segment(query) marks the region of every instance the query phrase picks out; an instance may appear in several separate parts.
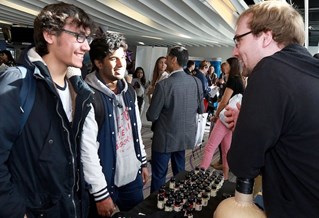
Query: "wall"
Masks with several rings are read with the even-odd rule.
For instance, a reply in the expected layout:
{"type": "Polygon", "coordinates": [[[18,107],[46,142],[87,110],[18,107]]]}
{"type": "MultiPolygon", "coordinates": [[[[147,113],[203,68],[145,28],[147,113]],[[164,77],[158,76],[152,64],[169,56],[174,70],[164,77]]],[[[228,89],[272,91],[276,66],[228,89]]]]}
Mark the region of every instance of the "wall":
{"type": "MultiPolygon", "coordinates": [[[[232,56],[232,53],[233,47],[191,47],[187,47],[187,48],[189,52],[190,56],[201,57],[203,57],[207,59],[210,58],[221,58],[223,63],[226,59],[232,56]]],[[[309,45],[308,50],[313,56],[315,53],[319,53],[319,46],[310,46],[309,45]]]]}
{"type": "Polygon", "coordinates": [[[167,47],[161,47],[143,46],[137,46],[136,50],[135,67],[141,67],[143,68],[145,73],[146,81],[150,81],[152,79],[154,66],[157,59],[161,56],[166,56],[167,52],[167,47]]]}
{"type": "MultiPolygon", "coordinates": [[[[137,45],[139,52],[137,52],[137,47],[131,47],[130,50],[133,51],[133,58],[137,60],[137,66],[142,66],[146,72],[147,80],[150,80],[152,76],[152,71],[156,60],[155,56],[151,61],[153,54],[154,50],[158,50],[160,53],[155,52],[157,57],[162,55],[166,57],[167,48],[163,47],[138,46],[137,45]],[[141,50],[145,50],[147,54],[142,54],[137,55],[141,50]]],[[[232,56],[233,47],[198,47],[192,46],[194,47],[186,47],[189,52],[190,59],[195,60],[201,60],[206,59],[210,61],[218,59],[223,62],[227,59],[232,56]]],[[[319,52],[318,46],[311,46],[307,49],[312,55],[319,52]]]]}
{"type": "Polygon", "coordinates": [[[192,46],[194,47],[185,47],[188,49],[190,57],[203,57],[203,59],[212,59],[221,58],[221,60],[222,62],[232,56],[232,53],[233,47],[196,47],[192,46]]]}
{"type": "Polygon", "coordinates": [[[308,49],[309,52],[313,55],[317,53],[319,53],[319,49],[318,46],[309,46],[308,49]]]}

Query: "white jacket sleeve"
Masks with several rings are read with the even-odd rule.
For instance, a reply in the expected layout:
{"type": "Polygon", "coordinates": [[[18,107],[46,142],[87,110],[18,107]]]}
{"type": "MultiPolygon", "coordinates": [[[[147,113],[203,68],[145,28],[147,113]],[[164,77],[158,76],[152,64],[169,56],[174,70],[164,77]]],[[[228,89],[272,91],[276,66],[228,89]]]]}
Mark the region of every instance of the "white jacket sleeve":
{"type": "Polygon", "coordinates": [[[84,175],[85,180],[90,186],[89,192],[94,195],[95,201],[100,201],[108,197],[109,197],[109,193],[107,189],[107,183],[103,172],[102,171],[102,167],[100,164],[100,160],[98,155],[99,143],[97,140],[98,130],[98,125],[95,119],[95,115],[93,105],[91,105],[91,109],[86,118],[84,122],[82,135],[81,142],[81,160],[83,165],[84,175]]]}
{"type": "Polygon", "coordinates": [[[139,110],[137,100],[137,98],[135,98],[135,110],[137,123],[138,135],[140,144],[140,148],[142,157],[142,165],[147,164],[147,161],[145,148],[141,134],[142,124],[139,110]]]}

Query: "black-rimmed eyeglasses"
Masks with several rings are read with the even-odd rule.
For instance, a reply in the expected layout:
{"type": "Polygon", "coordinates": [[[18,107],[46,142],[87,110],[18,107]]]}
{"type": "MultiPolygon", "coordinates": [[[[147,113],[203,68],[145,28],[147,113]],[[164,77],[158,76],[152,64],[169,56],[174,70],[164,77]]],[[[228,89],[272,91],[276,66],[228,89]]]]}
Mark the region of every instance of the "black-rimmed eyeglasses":
{"type": "Polygon", "coordinates": [[[91,36],[86,36],[85,34],[81,33],[74,32],[69,30],[63,29],[60,30],[76,37],[77,42],[82,43],[83,43],[86,39],[89,45],[93,40],[93,37],[91,36]]]}
{"type": "Polygon", "coordinates": [[[241,38],[253,32],[251,31],[245,33],[244,34],[236,35],[233,37],[233,41],[234,41],[236,47],[238,47],[239,42],[241,38]]]}

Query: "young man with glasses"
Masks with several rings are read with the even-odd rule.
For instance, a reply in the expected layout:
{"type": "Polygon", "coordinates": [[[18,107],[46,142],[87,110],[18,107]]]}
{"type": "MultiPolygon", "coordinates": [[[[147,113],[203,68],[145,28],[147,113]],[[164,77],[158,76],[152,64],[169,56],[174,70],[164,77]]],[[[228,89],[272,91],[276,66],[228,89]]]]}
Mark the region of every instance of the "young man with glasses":
{"type": "Polygon", "coordinates": [[[90,36],[95,24],[83,10],[73,5],[64,3],[58,3],[45,6],[34,21],[34,39],[35,47],[29,48],[22,54],[19,68],[12,68],[7,72],[1,75],[0,82],[0,100],[5,103],[0,105],[1,120],[0,125],[0,209],[0,217],[87,217],[88,209],[88,196],[85,186],[82,167],[80,159],[80,143],[84,122],[89,115],[94,119],[94,115],[90,110],[91,90],[83,83],[71,84],[66,74],[71,72],[80,71],[85,53],[89,51],[90,36]],[[21,101],[33,97],[34,101],[26,122],[19,133],[19,126],[25,111],[21,101]],[[35,89],[33,94],[29,89],[26,99],[20,99],[23,87],[29,82],[35,89]]]}
{"type": "MultiPolygon", "coordinates": [[[[265,210],[267,217],[319,217],[319,167],[318,163],[319,155],[319,118],[317,110],[319,106],[319,62],[303,47],[304,41],[304,24],[301,15],[288,3],[280,1],[266,1],[254,5],[241,14],[237,23],[236,35],[234,39],[236,44],[233,54],[241,60],[243,64],[244,74],[249,76],[249,81],[244,96],[238,119],[233,135],[232,142],[228,155],[229,168],[238,178],[251,180],[261,174],[263,182],[262,187],[265,210]]],[[[228,121],[234,121],[234,117],[230,117],[228,121]]],[[[235,123],[231,123],[232,128],[235,123]]]]}

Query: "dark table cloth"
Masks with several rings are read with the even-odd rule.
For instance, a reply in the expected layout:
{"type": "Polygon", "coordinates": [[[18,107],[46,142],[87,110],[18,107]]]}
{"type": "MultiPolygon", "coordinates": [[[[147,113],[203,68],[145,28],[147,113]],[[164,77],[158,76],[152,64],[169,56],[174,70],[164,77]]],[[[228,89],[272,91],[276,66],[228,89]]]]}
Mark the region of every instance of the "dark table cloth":
{"type": "MultiPolygon", "coordinates": [[[[140,217],[148,217],[152,218],[167,217],[183,217],[184,213],[183,211],[179,212],[166,212],[157,208],[157,192],[154,192],[142,202],[138,205],[128,212],[119,212],[113,215],[113,217],[131,218],[140,217]]],[[[193,218],[201,218],[212,217],[215,210],[219,203],[227,197],[233,196],[235,191],[235,183],[225,181],[223,185],[219,190],[216,197],[211,197],[209,201],[207,206],[203,206],[201,211],[193,211],[193,218]]],[[[180,181],[180,180],[184,179],[188,172],[186,171],[181,173],[176,176],[176,181],[180,181]]],[[[168,186],[169,181],[166,185],[168,186]]]]}

